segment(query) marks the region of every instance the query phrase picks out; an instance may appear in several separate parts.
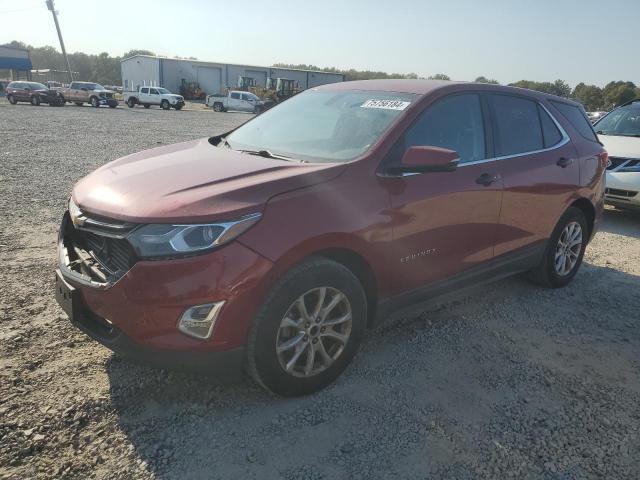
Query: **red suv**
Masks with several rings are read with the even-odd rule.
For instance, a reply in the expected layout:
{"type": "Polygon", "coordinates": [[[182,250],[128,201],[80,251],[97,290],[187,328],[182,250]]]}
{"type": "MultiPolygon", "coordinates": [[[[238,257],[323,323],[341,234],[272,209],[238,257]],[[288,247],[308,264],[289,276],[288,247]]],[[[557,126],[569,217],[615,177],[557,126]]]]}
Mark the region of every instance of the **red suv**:
{"type": "Polygon", "coordinates": [[[216,368],[242,364],[255,380],[270,391],[289,396],[313,392],[332,382],[352,360],[367,328],[391,311],[444,292],[526,271],[538,283],[551,288],[566,286],[575,275],[601,217],[607,156],[579,104],[546,94],[495,85],[414,80],[378,80],[333,84],[307,90],[224,135],[144,151],[121,158],[96,170],[75,186],[60,228],[56,297],[76,326],[122,356],[163,366],[216,368]]]}

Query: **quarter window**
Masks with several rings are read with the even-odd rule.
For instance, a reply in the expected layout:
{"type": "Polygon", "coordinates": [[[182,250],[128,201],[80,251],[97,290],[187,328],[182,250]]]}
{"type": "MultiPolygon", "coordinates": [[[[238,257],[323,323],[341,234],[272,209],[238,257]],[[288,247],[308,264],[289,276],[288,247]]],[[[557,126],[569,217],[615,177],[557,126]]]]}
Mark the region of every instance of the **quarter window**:
{"type": "Polygon", "coordinates": [[[540,121],[542,128],[544,144],[545,148],[549,148],[559,143],[562,139],[562,133],[561,133],[553,120],[545,110],[538,104],[538,110],[540,117],[540,121]]]}
{"type": "Polygon", "coordinates": [[[506,95],[494,95],[490,97],[495,117],[494,124],[496,128],[495,148],[497,156],[507,156],[540,150],[544,149],[544,142],[541,124],[538,114],[538,108],[536,102],[518,97],[506,95]]]}
{"type": "Polygon", "coordinates": [[[142,94],[148,94],[149,92],[149,88],[142,88],[141,91],[142,94]]]}
{"type": "Polygon", "coordinates": [[[599,142],[596,135],[582,108],[561,102],[555,102],[554,100],[553,104],[560,112],[582,136],[588,140],[595,142],[599,142]]]}
{"type": "Polygon", "coordinates": [[[415,146],[434,146],[454,150],[459,154],[461,163],[485,159],[485,137],[481,105],[479,96],[475,94],[462,94],[448,97],[438,101],[426,110],[409,129],[405,135],[405,149],[415,146]]]}
{"type": "Polygon", "coordinates": [[[231,94],[231,98],[234,99],[239,99],[241,98],[239,93],[237,92],[232,92],[231,94]]]}

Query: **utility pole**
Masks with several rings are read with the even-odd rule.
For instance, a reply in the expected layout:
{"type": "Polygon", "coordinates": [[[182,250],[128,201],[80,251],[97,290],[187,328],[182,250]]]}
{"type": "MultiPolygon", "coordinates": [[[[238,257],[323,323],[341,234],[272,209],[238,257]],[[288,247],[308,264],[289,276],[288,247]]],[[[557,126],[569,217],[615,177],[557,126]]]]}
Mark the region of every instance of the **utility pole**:
{"type": "Polygon", "coordinates": [[[59,39],[62,52],[66,62],[70,82],[73,82],[73,76],[72,71],[68,57],[66,51],[62,36],[57,17],[57,13],[54,4],[54,0],[46,0],[47,7],[52,13],[55,25],[59,39]]]}

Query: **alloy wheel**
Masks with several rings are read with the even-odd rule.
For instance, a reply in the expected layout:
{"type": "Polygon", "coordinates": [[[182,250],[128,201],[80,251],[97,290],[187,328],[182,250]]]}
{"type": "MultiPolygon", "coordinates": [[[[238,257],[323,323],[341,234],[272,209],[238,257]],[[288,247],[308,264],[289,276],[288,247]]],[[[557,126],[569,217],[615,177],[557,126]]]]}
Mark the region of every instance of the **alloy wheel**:
{"type": "Polygon", "coordinates": [[[561,276],[568,275],[574,268],[578,261],[582,247],[582,229],[579,223],[574,221],[566,225],[559,238],[556,248],[554,262],[556,273],[561,276]]]}
{"type": "Polygon", "coordinates": [[[292,303],[280,323],[275,346],[280,365],[288,374],[297,377],[312,377],[324,371],[332,365],[343,352],[348,342],[352,328],[352,310],[349,301],[344,293],[332,287],[319,287],[308,291],[292,303]]]}

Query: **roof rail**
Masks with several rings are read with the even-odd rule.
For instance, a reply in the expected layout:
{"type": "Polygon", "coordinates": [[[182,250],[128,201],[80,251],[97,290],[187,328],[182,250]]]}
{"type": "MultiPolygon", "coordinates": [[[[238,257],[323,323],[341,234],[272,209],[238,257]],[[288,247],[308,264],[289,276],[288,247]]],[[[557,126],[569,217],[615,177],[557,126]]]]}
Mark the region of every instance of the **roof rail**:
{"type": "Polygon", "coordinates": [[[630,105],[637,102],[640,103],[640,97],[636,97],[638,98],[633,99],[622,104],[616,107],[617,108],[618,108],[630,105]]]}

